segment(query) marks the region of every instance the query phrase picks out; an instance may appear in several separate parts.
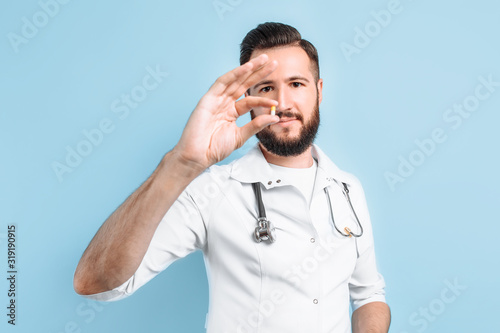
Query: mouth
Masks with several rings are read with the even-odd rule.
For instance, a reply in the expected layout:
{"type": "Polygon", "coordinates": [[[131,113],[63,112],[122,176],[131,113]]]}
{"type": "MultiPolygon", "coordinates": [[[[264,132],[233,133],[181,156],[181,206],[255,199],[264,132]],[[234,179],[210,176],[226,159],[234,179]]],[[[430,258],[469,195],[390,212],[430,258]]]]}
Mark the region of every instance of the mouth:
{"type": "Polygon", "coordinates": [[[282,116],[281,115],[279,123],[285,123],[290,122],[295,120],[299,121],[297,120],[300,120],[294,117],[290,117],[282,116]]]}
{"type": "Polygon", "coordinates": [[[285,127],[290,126],[298,122],[300,123],[300,120],[296,118],[292,117],[281,117],[279,122],[274,125],[276,125],[285,127]]]}

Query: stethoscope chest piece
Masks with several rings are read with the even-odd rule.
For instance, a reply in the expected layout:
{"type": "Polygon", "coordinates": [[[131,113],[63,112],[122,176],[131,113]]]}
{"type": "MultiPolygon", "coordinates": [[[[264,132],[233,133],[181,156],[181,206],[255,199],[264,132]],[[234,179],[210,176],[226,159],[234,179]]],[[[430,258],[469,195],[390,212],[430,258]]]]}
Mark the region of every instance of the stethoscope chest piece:
{"type": "Polygon", "coordinates": [[[271,243],[275,242],[276,238],[276,234],[275,229],[272,225],[271,222],[264,217],[260,217],[257,221],[258,226],[255,229],[254,235],[257,242],[267,241],[268,239],[271,243]]]}

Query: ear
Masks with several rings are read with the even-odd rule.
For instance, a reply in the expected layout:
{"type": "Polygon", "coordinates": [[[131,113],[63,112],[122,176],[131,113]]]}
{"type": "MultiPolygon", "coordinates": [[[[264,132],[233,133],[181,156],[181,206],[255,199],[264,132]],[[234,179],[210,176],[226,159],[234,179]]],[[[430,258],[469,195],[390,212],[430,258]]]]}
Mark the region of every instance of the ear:
{"type": "Polygon", "coordinates": [[[323,83],[323,79],[320,78],[317,83],[318,99],[320,105],[322,101],[322,93],[323,83]]]}

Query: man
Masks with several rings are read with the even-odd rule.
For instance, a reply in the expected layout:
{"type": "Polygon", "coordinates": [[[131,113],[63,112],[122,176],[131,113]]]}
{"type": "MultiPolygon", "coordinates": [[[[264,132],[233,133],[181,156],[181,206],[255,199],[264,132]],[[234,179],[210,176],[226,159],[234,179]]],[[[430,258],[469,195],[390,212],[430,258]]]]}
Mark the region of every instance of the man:
{"type": "Polygon", "coordinates": [[[384,281],[376,268],[371,224],[361,186],[355,177],[338,169],[313,142],[319,125],[319,106],[323,96],[316,49],[292,27],[277,23],[264,23],[248,33],[241,46],[241,66],[220,77],[201,99],[190,117],[178,144],[165,155],[155,171],[103,224],[84,253],[75,272],[74,285],[78,293],[97,300],[115,300],[128,296],[176,260],[198,249],[203,250],[209,280],[210,298],[207,332],[350,332],[349,299],[353,309],[352,332],[387,332],[390,322],[390,310],[385,302],[384,281]],[[260,143],[243,157],[225,166],[214,166],[256,133],[260,143]],[[236,119],[250,110],[252,120],[241,128],[235,126],[236,119]],[[271,224],[256,225],[263,207],[271,224]],[[276,107],[276,115],[271,114],[271,106],[276,107]],[[258,192],[264,207],[258,204],[258,192]]]}

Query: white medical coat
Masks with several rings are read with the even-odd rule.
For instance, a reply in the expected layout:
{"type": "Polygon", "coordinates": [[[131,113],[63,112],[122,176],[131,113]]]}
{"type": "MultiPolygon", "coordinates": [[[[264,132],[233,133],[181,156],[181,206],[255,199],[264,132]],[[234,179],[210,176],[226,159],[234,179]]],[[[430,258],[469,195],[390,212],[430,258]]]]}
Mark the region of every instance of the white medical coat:
{"type": "Polygon", "coordinates": [[[318,166],[312,199],[309,208],[303,194],[286,179],[274,174],[257,144],[244,157],[222,166],[213,165],[199,176],[186,188],[163,218],[156,231],[143,260],[135,274],[122,285],[110,291],[87,296],[92,299],[104,301],[118,300],[131,294],[175,261],[198,249],[203,251],[209,283],[209,312],[206,326],[208,333],[243,332],[279,333],[308,332],[350,332],[349,302],[354,310],[372,301],[385,301],[384,278],[377,272],[371,223],[361,184],[354,176],[341,170],[314,144],[311,152],[317,161],[318,166]],[[257,202],[251,184],[260,181],[263,199],[268,219],[275,225],[277,238],[275,243],[257,243],[253,236],[258,214],[257,202]],[[347,201],[342,192],[342,182],[347,184],[354,208],[364,229],[364,234],[359,238],[341,236],[333,227],[324,187],[329,189],[335,221],[341,231],[347,225],[354,233],[359,230],[347,201]]]}

